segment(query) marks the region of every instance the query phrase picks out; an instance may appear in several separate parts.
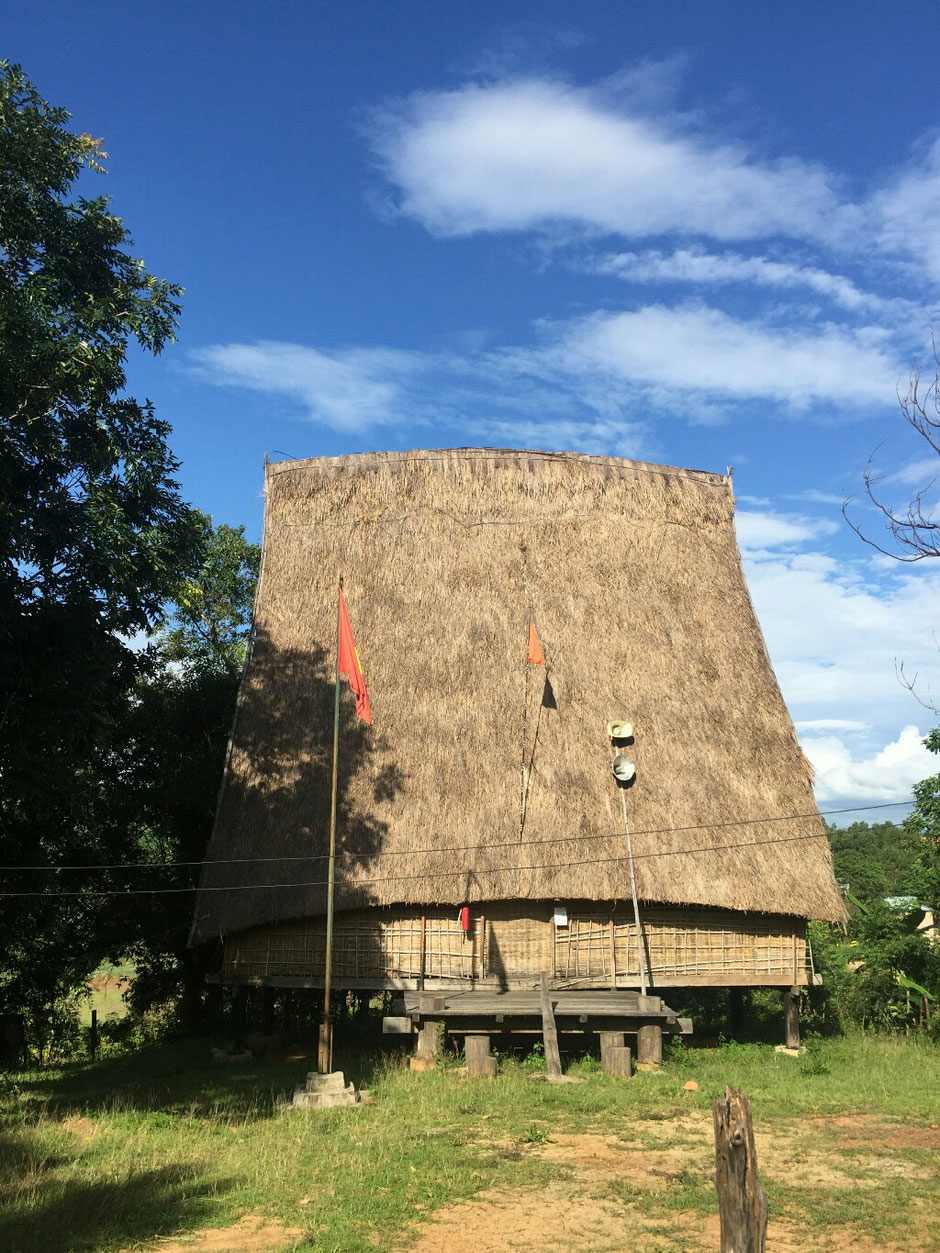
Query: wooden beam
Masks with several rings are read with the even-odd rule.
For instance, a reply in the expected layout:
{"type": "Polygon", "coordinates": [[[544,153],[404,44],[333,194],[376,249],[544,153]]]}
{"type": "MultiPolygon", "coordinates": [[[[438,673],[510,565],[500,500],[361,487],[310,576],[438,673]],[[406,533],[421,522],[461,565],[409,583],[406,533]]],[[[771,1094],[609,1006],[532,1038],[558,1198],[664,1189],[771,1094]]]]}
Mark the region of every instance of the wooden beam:
{"type": "Polygon", "coordinates": [[[541,1006],[543,1030],[543,1038],[547,1073],[551,1076],[560,1076],[562,1072],[558,1042],[557,1031],[548,988],[548,976],[543,972],[540,981],[541,1006]]]}
{"type": "Polygon", "coordinates": [[[758,1175],[752,1117],[748,1101],[742,1092],[726,1087],[724,1098],[716,1099],[713,1104],[716,1157],[716,1183],[719,1205],[721,1253],[764,1253],[766,1245],[767,1203],[758,1175]]]}
{"type": "MultiPolygon", "coordinates": [[[[808,986],[811,981],[809,971],[801,971],[795,981],[790,972],[773,972],[694,974],[663,974],[654,972],[656,987],[660,989],[671,987],[773,987],[808,986]]],[[[220,983],[231,986],[323,989],[323,976],[273,975],[254,975],[225,972],[206,974],[205,983],[220,983]]],[[[418,991],[420,978],[388,976],[368,978],[341,978],[342,988],[347,990],[390,991],[418,991]]],[[[534,977],[514,979],[504,982],[494,975],[472,981],[473,988],[500,993],[506,990],[533,990],[534,977]]],[[[550,984],[555,991],[603,991],[609,989],[610,978],[586,978],[553,979],[550,984]]],[[[429,990],[466,992],[471,981],[466,979],[425,977],[425,987],[429,990]]],[[[628,979],[620,978],[617,993],[639,990],[638,982],[631,987],[628,979]]]]}

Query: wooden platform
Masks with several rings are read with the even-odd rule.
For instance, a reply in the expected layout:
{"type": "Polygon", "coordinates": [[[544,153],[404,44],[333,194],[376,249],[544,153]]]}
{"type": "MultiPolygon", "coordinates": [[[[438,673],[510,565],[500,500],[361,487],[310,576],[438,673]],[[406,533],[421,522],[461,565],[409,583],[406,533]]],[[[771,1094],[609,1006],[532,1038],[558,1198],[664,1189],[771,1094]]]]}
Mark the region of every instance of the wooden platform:
{"type": "MultiPolygon", "coordinates": [[[[461,992],[406,992],[395,1005],[397,1016],[383,1019],[383,1030],[391,1034],[413,1029],[425,1021],[442,1021],[451,1032],[520,1031],[542,1031],[542,1015],[539,991],[494,992],[487,989],[461,992]]],[[[691,1034],[692,1020],[680,1017],[657,996],[643,997],[635,991],[553,991],[550,997],[558,1031],[609,1031],[632,1032],[645,1025],[657,1025],[669,1034],[691,1034]]]]}

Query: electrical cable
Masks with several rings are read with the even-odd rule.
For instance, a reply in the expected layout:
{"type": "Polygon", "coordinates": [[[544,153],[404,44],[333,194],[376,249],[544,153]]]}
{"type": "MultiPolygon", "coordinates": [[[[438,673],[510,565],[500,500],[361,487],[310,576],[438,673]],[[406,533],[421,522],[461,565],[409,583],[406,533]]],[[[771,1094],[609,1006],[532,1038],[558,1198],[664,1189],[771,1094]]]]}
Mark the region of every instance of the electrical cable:
{"type": "MultiPolygon", "coordinates": [[[[36,897],[73,897],[90,895],[127,897],[141,895],[184,894],[190,892],[203,892],[254,891],[277,888],[293,889],[326,886],[328,881],[324,879],[286,883],[268,883],[236,884],[225,886],[207,886],[193,885],[183,888],[60,890],[50,891],[0,892],[1,898],[36,897]]],[[[826,838],[825,831],[810,834],[695,848],[664,850],[634,854],[634,861],[664,857],[689,855],[826,838]]],[[[625,856],[608,858],[590,858],[537,865],[519,865],[482,868],[472,871],[477,875],[563,869],[586,865],[599,865],[627,861],[625,856]]],[[[464,866],[452,871],[437,870],[415,875],[397,875],[355,880],[349,886],[357,889],[375,884],[407,882],[416,880],[458,877],[466,874],[471,868],[464,866]]]]}
{"type": "MultiPolygon", "coordinates": [[[[191,861],[137,862],[77,865],[0,865],[0,872],[82,872],[136,869],[157,869],[199,866],[325,860],[325,853],[287,854],[280,856],[233,858],[191,861]]],[[[776,816],[766,816],[713,823],[661,828],[634,829],[632,835],[660,835],[780,822],[787,822],[845,813],[855,813],[911,805],[913,801],[902,801],[776,816]]],[[[337,856],[365,858],[399,856],[418,856],[454,852],[478,851],[481,845],[469,845],[380,851],[370,850],[337,850],[337,856]]],[[[622,832],[550,837],[525,841],[526,846],[621,838],[622,832]]],[[[519,847],[519,839],[485,844],[486,849],[519,847]]]]}

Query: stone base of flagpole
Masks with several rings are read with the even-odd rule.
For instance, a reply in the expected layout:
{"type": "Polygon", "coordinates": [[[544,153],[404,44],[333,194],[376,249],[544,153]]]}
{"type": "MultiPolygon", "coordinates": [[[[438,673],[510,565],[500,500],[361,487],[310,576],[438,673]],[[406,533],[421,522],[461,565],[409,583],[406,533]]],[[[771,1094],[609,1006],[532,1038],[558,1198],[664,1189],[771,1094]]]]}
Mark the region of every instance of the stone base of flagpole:
{"type": "Polygon", "coordinates": [[[316,1109],[356,1105],[361,1102],[361,1096],[352,1082],[346,1083],[344,1072],[339,1071],[330,1073],[309,1072],[304,1084],[295,1089],[290,1103],[293,1107],[311,1110],[316,1109]]]}

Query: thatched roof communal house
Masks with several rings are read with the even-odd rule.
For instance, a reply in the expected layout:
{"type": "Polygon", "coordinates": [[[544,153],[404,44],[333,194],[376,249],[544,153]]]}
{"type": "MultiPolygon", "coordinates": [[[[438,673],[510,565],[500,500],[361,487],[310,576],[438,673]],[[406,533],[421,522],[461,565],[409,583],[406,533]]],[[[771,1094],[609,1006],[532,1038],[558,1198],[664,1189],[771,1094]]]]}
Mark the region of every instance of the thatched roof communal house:
{"type": "Polygon", "coordinates": [[[805,761],[773,673],[743,577],[734,533],[732,484],[726,476],[595,456],[465,449],[310,459],[266,466],[263,562],[251,649],[241,689],[222,794],[197,901],[193,941],[224,937],[224,981],[315,987],[323,978],[337,588],[340,574],[367,681],[375,726],[358,721],[348,691],[342,697],[333,978],[337,988],[532,988],[546,971],[555,989],[638,987],[639,950],[608,720],[630,720],[636,779],[627,792],[642,940],[651,986],[797,986],[811,979],[805,919],[842,919],[843,909],[805,761]],[[547,667],[525,665],[529,621],[536,623],[547,667]]]}

